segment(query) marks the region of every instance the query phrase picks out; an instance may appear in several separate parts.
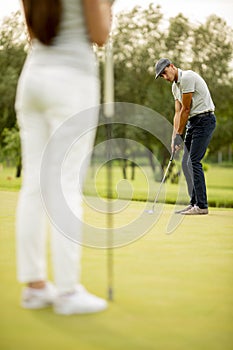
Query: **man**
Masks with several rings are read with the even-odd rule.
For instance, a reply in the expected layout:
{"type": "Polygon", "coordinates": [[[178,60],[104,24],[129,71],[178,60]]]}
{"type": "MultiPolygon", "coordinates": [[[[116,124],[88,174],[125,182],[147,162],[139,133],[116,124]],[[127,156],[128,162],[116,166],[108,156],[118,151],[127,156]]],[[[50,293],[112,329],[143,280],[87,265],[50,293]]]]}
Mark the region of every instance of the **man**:
{"type": "Polygon", "coordinates": [[[168,58],[162,58],[155,64],[156,78],[161,77],[172,83],[172,91],[175,101],[175,105],[174,126],[172,138],[172,151],[176,151],[180,149],[182,142],[182,137],[186,125],[186,131],[184,139],[184,152],[182,162],[182,168],[187,182],[190,199],[190,203],[185,209],[176,212],[185,215],[199,215],[208,214],[208,206],[206,190],[205,178],[201,162],[205,154],[210,141],[211,137],[216,125],[216,119],[214,113],[215,108],[207,85],[203,78],[193,71],[189,70],[183,71],[170,62],[168,58]]]}

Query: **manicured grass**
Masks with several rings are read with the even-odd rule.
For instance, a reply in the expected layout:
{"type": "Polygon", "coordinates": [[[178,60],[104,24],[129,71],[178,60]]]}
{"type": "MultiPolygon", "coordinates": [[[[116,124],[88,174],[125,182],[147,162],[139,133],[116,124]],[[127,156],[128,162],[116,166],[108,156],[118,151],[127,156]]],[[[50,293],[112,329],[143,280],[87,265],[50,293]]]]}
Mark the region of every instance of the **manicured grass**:
{"type": "MultiPolygon", "coordinates": [[[[147,167],[139,168],[139,167],[135,169],[135,181],[130,180],[131,173],[128,169],[128,180],[123,180],[122,171],[120,167],[113,167],[113,197],[116,198],[118,197],[124,199],[132,198],[133,200],[150,201],[154,201],[155,196],[160,186],[160,182],[154,182],[153,175],[151,169],[147,167]]],[[[233,167],[223,167],[215,165],[208,165],[208,169],[206,172],[206,179],[209,205],[215,207],[233,207],[233,184],[232,180],[233,176],[233,167]]],[[[184,204],[189,201],[187,193],[186,184],[182,174],[182,180],[177,184],[173,184],[168,181],[165,184],[158,200],[161,202],[171,203],[175,203],[178,201],[184,204]],[[178,199],[178,193],[180,193],[180,197],[178,199]]],[[[99,195],[105,197],[107,196],[106,177],[106,168],[102,167],[98,172],[95,170],[90,171],[86,182],[85,193],[89,195],[99,195]]]]}
{"type": "Polygon", "coordinates": [[[208,193],[208,197],[210,206],[215,204],[215,206],[220,207],[233,207],[233,167],[223,167],[214,165],[210,165],[208,170],[206,174],[206,178],[208,193]]]}
{"type": "Polygon", "coordinates": [[[2,167],[4,166],[0,165],[0,190],[14,191],[18,191],[20,189],[21,183],[21,178],[15,178],[16,170],[15,168],[2,167]]]}
{"type": "MultiPolygon", "coordinates": [[[[155,182],[150,168],[144,167],[141,169],[136,167],[135,172],[135,180],[123,180],[122,169],[118,166],[113,167],[113,194],[114,198],[129,199],[144,201],[153,201],[158,190],[160,182],[155,182]]],[[[208,169],[206,172],[206,179],[209,205],[213,207],[233,207],[233,184],[232,180],[233,176],[233,167],[223,167],[216,165],[208,165],[208,169]]],[[[93,167],[89,171],[86,181],[85,188],[86,195],[96,196],[96,195],[105,197],[107,196],[106,177],[106,168],[102,167],[99,171],[93,167]]],[[[184,180],[179,185],[166,182],[159,198],[159,202],[174,203],[178,202],[185,204],[189,200],[187,195],[186,184],[184,180]],[[181,192],[181,196],[177,198],[179,190],[181,192]]],[[[0,170],[0,190],[19,191],[21,184],[21,179],[15,179],[15,168],[4,168],[0,170]]],[[[130,169],[128,169],[128,178],[130,178],[130,169]]]]}
{"type": "MultiPolygon", "coordinates": [[[[16,282],[15,241],[14,237],[15,209],[18,192],[1,192],[0,193],[0,272],[1,276],[0,305],[1,314],[0,323],[0,348],[4,350],[47,349],[68,350],[121,350],[231,350],[233,343],[233,278],[232,274],[233,258],[233,209],[220,209],[212,208],[209,216],[185,217],[173,234],[167,235],[165,231],[173,206],[166,205],[158,222],[144,237],[129,245],[114,250],[114,281],[115,301],[111,303],[107,311],[100,314],[68,317],[55,315],[51,308],[34,311],[20,309],[19,302],[21,286],[16,282]]],[[[91,291],[103,297],[106,297],[107,281],[106,265],[107,257],[106,250],[83,248],[82,282],[91,291]]],[[[140,202],[132,202],[129,215],[136,215],[142,208],[144,204],[140,202]]],[[[85,207],[86,218],[94,214],[89,207],[85,207]]],[[[92,219],[98,221],[99,213],[92,219]]]]}

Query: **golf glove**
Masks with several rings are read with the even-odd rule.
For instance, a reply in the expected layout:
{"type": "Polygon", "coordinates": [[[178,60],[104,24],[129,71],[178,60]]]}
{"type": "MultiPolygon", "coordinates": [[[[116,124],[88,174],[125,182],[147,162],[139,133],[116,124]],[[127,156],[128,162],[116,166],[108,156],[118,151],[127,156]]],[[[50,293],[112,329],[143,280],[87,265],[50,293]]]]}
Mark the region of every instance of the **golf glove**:
{"type": "Polygon", "coordinates": [[[173,141],[173,143],[174,149],[177,145],[177,147],[181,147],[183,142],[183,140],[182,135],[178,134],[177,133],[173,141]]]}

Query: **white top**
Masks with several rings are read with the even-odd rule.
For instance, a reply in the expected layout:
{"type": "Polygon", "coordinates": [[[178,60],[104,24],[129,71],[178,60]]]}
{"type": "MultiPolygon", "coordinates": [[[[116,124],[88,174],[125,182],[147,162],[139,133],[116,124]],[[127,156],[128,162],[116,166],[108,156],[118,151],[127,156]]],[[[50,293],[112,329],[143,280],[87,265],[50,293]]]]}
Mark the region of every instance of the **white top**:
{"type": "Polygon", "coordinates": [[[183,71],[178,68],[178,78],[177,82],[173,82],[172,87],[172,92],[174,96],[175,100],[179,100],[182,104],[182,93],[188,93],[192,92],[193,93],[190,113],[190,117],[209,111],[214,111],[215,107],[213,102],[207,85],[203,78],[192,70],[183,71]]]}
{"type": "Polygon", "coordinates": [[[63,11],[58,34],[54,39],[52,45],[44,45],[36,39],[33,40],[31,53],[30,54],[30,64],[49,65],[60,65],[73,66],[85,70],[90,73],[96,75],[96,58],[88,36],[82,7],[82,0],[62,0],[63,11]]]}

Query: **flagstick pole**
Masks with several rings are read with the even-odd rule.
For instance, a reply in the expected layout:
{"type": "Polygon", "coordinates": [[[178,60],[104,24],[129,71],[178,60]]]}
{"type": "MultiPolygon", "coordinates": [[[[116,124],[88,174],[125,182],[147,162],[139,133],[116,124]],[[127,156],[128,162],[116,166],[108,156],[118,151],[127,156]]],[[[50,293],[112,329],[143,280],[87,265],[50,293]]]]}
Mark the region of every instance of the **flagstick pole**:
{"type": "Polygon", "coordinates": [[[106,143],[107,147],[106,151],[107,159],[107,231],[107,267],[108,291],[107,289],[108,300],[113,301],[114,296],[113,289],[113,279],[114,273],[113,258],[113,241],[114,229],[113,214],[112,199],[113,195],[112,190],[112,149],[111,145],[112,141],[112,120],[111,120],[114,116],[114,74],[113,53],[112,40],[111,35],[105,47],[104,87],[104,115],[106,119],[107,142],[106,143]]]}

